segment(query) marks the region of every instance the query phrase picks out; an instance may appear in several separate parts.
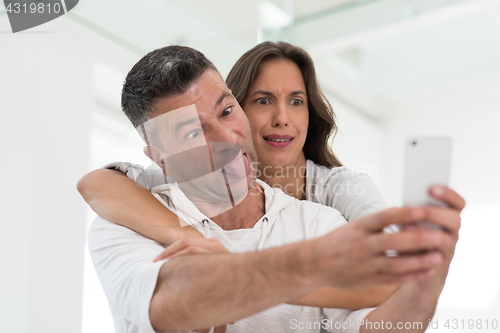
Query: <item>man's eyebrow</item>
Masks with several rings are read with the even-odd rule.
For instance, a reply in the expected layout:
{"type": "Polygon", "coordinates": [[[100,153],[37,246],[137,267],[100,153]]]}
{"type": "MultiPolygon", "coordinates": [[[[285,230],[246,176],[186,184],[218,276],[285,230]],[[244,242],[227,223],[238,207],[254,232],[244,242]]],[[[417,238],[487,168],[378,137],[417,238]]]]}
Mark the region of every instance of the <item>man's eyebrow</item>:
{"type": "Polygon", "coordinates": [[[232,94],[226,91],[224,92],[223,92],[217,101],[215,105],[216,108],[220,106],[220,105],[226,97],[232,96],[232,94]]]}
{"type": "Polygon", "coordinates": [[[179,129],[186,125],[197,122],[198,120],[198,118],[196,117],[185,120],[177,122],[175,125],[174,129],[174,133],[177,133],[179,129]]]}

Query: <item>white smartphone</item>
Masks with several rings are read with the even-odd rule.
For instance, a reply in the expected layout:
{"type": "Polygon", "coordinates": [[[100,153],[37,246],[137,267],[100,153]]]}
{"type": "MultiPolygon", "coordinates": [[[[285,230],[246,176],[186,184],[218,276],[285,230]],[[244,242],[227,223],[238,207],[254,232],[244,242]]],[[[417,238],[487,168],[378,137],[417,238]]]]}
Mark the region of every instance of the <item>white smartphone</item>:
{"type": "MultiPolygon", "coordinates": [[[[448,186],[451,151],[451,139],[448,137],[415,137],[408,140],[406,144],[406,161],[404,181],[403,202],[403,206],[447,206],[444,203],[435,199],[431,196],[429,191],[432,186],[439,185],[448,186]]],[[[441,227],[427,221],[423,221],[418,224],[437,229],[442,229],[441,227]]]]}

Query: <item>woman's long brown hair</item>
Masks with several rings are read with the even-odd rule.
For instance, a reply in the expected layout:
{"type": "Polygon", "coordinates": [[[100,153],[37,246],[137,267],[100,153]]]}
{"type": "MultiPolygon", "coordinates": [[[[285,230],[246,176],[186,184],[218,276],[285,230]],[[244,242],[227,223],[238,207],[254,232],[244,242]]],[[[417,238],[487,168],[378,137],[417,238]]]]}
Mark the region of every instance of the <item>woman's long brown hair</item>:
{"type": "Polygon", "coordinates": [[[334,137],[337,131],[333,109],[321,90],[318,83],[313,62],[310,56],[304,49],[297,47],[285,42],[264,42],[259,44],[244,54],[236,63],[231,70],[226,80],[227,85],[232,91],[239,104],[243,105],[248,91],[257,77],[260,67],[265,61],[279,59],[287,59],[294,62],[299,68],[302,74],[304,81],[308,98],[309,120],[308,130],[303,150],[306,159],[312,160],[315,163],[327,167],[336,167],[342,165],[338,159],[334,154],[328,143],[329,138],[334,137]]]}

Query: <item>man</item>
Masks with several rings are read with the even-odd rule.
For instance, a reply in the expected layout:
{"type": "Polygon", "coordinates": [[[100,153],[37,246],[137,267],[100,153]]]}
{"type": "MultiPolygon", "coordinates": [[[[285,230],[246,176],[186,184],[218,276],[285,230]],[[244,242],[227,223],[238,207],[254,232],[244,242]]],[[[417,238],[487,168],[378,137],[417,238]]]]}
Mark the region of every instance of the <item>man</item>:
{"type": "Polygon", "coordinates": [[[363,288],[383,283],[402,283],[401,287],[378,308],[355,311],[330,309],[323,310],[327,318],[337,325],[326,325],[328,330],[343,332],[368,332],[403,328],[408,332],[423,332],[433,313],[445,280],[457,239],[463,200],[451,190],[441,188],[440,197],[450,208],[437,207],[392,209],[357,220],[348,224],[336,210],[308,202],[295,200],[255,179],[255,175],[249,165],[256,160],[247,119],[214,66],[199,52],[185,47],[171,46],[151,52],[138,62],[127,76],[122,97],[123,109],[134,125],[140,129],[148,144],[147,154],[168,174],[172,173],[180,185],[160,187],[156,192],[168,195],[171,203],[167,205],[186,221],[201,231],[216,237],[234,253],[215,253],[195,254],[154,263],[152,259],[163,250],[162,246],[127,229],[98,218],[94,223],[89,234],[89,246],[94,264],[110,304],[117,332],[150,332],[154,330],[183,331],[222,325],[233,322],[227,329],[233,332],[283,332],[292,331],[317,332],[322,313],[318,308],[285,304],[324,287],[363,288]],[[394,223],[409,225],[401,234],[389,235],[382,233],[383,228],[394,223]],[[414,226],[416,222],[424,219],[442,226],[445,232],[414,226]],[[387,249],[406,254],[395,257],[385,257],[387,249]],[[404,323],[425,323],[410,328],[404,323]]]}

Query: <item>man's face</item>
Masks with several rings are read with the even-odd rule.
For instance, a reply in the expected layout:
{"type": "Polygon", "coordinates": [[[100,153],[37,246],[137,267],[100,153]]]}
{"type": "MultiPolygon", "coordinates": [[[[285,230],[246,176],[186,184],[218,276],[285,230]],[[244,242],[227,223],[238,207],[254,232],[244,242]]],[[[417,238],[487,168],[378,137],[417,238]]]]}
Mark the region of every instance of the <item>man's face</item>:
{"type": "Polygon", "coordinates": [[[244,199],[255,178],[255,173],[250,163],[257,161],[254,147],[252,142],[249,122],[243,111],[218,73],[209,69],[183,94],[158,100],[154,106],[153,116],[148,127],[154,130],[157,138],[161,142],[166,168],[170,170],[184,193],[198,206],[219,206],[219,213],[233,207],[244,199]]]}

